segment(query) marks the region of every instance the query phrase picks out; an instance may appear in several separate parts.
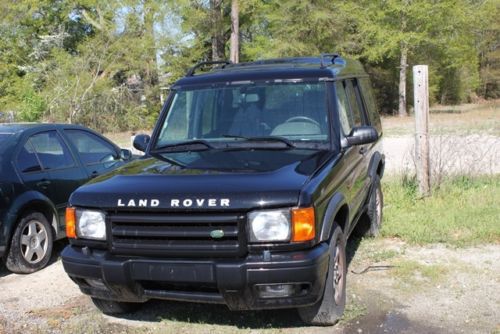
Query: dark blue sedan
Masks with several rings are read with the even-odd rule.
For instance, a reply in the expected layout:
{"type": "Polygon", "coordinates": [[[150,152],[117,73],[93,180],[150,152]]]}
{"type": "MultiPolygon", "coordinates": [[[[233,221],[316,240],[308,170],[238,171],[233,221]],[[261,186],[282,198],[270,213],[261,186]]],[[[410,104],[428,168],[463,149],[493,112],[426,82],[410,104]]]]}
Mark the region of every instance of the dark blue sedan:
{"type": "Polygon", "coordinates": [[[92,178],[112,170],[131,159],[131,151],[121,149],[107,139],[92,130],[81,126],[62,124],[0,124],[0,256],[4,259],[6,267],[14,273],[31,273],[44,267],[51,257],[53,241],[65,237],[65,208],[70,194],[78,187],[92,178]]]}

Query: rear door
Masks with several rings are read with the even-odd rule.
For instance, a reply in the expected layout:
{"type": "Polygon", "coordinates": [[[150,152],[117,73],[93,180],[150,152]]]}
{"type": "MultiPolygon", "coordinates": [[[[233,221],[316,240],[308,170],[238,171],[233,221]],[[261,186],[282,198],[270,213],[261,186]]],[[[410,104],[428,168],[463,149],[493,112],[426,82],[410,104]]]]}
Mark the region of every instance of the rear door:
{"type": "Polygon", "coordinates": [[[50,188],[49,190],[50,183],[49,176],[47,172],[43,170],[34,148],[31,142],[28,138],[22,145],[15,159],[15,165],[24,184],[27,188],[41,193],[51,199],[50,188]]]}
{"type": "Polygon", "coordinates": [[[29,141],[33,147],[40,162],[43,170],[48,175],[48,186],[49,196],[54,204],[59,213],[60,221],[64,223],[64,213],[70,194],[78,187],[87,181],[88,177],[83,169],[75,160],[71,152],[56,130],[51,130],[38,133],[31,136],[29,141]]]}

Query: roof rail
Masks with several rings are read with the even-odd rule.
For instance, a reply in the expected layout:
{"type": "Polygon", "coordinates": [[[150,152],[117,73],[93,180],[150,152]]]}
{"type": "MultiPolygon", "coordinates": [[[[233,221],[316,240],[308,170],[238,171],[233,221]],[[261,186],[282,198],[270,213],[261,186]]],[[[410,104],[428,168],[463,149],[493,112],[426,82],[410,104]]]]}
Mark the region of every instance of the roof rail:
{"type": "Polygon", "coordinates": [[[231,64],[234,62],[227,60],[222,60],[218,61],[211,61],[201,62],[192,67],[187,71],[185,76],[192,76],[194,75],[196,70],[204,66],[213,65],[222,64],[221,68],[223,68],[227,65],[231,64]]]}
{"type": "Polygon", "coordinates": [[[331,60],[330,60],[332,64],[335,64],[335,60],[338,58],[340,58],[340,55],[337,53],[321,53],[320,56],[320,67],[322,68],[326,68],[327,66],[324,61],[324,58],[329,57],[331,57],[331,60]]]}

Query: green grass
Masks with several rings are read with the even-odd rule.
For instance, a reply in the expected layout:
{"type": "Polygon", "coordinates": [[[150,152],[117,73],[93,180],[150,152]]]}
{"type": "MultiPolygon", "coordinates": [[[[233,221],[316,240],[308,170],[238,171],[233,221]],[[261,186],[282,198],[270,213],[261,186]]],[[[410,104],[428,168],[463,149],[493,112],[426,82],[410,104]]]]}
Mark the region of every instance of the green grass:
{"type": "Polygon", "coordinates": [[[449,180],[443,183],[439,189],[434,190],[432,196],[424,199],[418,199],[416,182],[410,180],[402,181],[395,178],[384,181],[383,188],[385,199],[383,227],[381,233],[383,237],[397,237],[411,244],[445,243],[456,246],[468,246],[483,243],[500,243],[500,175],[473,179],[465,177],[449,180]]]}
{"type": "Polygon", "coordinates": [[[441,265],[432,265],[422,264],[416,261],[400,259],[394,262],[394,267],[392,271],[393,276],[397,278],[402,282],[413,287],[423,284],[434,284],[445,278],[444,277],[448,270],[441,265]]]}

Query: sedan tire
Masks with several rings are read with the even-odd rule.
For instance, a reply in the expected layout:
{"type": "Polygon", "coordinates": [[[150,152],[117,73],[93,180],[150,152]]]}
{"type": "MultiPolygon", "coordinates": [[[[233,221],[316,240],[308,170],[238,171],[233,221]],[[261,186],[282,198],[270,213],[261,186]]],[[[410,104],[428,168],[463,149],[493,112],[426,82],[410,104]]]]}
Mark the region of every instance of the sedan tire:
{"type": "Polygon", "coordinates": [[[14,273],[27,274],[37,271],[45,267],[49,261],[51,257],[53,245],[53,233],[52,228],[43,214],[38,212],[32,212],[23,215],[20,220],[14,232],[5,264],[8,269],[14,273]]]}

